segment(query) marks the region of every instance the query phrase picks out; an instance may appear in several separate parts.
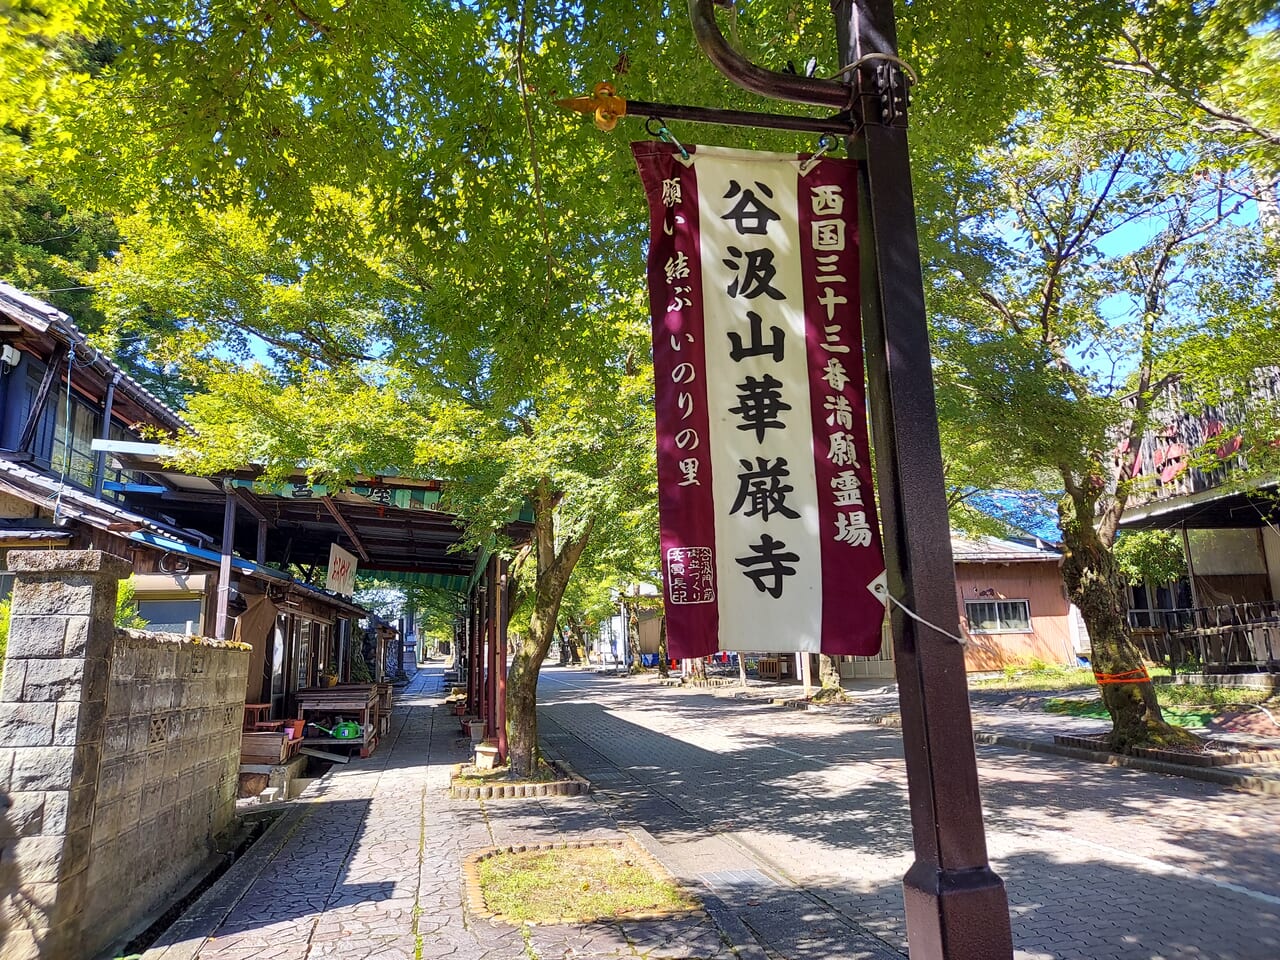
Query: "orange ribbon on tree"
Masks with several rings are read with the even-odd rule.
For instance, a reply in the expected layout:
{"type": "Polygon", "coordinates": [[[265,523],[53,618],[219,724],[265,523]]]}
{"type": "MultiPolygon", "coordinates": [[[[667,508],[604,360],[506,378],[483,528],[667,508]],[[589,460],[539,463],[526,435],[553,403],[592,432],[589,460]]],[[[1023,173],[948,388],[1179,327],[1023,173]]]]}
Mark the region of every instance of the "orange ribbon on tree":
{"type": "Polygon", "coordinates": [[[1099,685],[1150,682],[1150,678],[1145,667],[1125,672],[1112,674],[1094,672],[1095,679],[1099,685]]]}

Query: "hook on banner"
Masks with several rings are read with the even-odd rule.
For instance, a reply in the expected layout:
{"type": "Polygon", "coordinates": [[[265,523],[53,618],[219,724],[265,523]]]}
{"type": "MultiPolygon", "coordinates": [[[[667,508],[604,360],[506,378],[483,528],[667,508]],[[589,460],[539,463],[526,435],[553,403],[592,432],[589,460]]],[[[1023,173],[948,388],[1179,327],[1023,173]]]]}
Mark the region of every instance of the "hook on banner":
{"type": "Polygon", "coordinates": [[[819,138],[816,151],[808,158],[801,162],[798,168],[798,172],[801,177],[806,176],[814,168],[824,155],[837,146],[838,142],[835,137],[824,134],[819,138]]]}
{"type": "Polygon", "coordinates": [[[645,126],[646,132],[676,147],[684,160],[688,161],[690,156],[686,149],[674,136],[667,127],[664,120],[657,116],[650,116],[646,121],[645,126]]]}

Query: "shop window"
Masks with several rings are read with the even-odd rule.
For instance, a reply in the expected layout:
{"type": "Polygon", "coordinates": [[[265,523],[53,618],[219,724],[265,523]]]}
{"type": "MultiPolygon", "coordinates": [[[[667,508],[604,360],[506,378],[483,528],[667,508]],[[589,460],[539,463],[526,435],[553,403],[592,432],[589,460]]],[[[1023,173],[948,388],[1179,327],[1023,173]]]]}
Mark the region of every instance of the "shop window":
{"type": "Polygon", "coordinates": [[[969,632],[974,633],[1030,633],[1031,629],[1029,602],[1025,600],[1013,600],[1011,601],[965,601],[965,611],[969,632]]]}

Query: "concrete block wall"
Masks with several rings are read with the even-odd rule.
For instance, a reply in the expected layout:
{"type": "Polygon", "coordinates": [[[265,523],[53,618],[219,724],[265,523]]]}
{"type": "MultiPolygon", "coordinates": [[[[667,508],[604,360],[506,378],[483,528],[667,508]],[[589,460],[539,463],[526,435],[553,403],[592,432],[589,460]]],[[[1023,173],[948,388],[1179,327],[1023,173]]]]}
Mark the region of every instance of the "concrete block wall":
{"type": "Polygon", "coordinates": [[[0,689],[0,956],[8,959],[92,957],[164,903],[208,854],[211,840],[233,818],[248,652],[237,645],[117,631],[113,624],[117,583],[131,571],[127,561],[96,551],[10,551],[7,565],[15,574],[9,642],[0,689]]]}
{"type": "Polygon", "coordinates": [[[234,817],[240,755],[240,741],[249,652],[228,644],[176,635],[118,631],[114,642],[104,722],[95,813],[91,835],[84,921],[87,928],[100,933],[106,942],[134,927],[189,878],[211,854],[211,839],[226,831],[234,817]]]}

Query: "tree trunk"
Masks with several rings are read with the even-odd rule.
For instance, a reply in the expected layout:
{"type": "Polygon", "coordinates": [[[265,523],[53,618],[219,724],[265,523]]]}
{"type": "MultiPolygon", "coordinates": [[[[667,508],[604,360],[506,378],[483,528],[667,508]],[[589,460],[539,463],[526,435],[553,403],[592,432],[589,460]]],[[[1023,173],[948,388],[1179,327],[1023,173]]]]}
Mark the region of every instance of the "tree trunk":
{"type": "Polygon", "coordinates": [[[630,659],[629,672],[633,674],[642,673],[644,668],[640,646],[639,631],[638,604],[633,601],[627,605],[628,614],[627,621],[628,654],[630,659]]]}
{"type": "Polygon", "coordinates": [[[820,653],[819,658],[819,668],[820,690],[811,698],[815,701],[838,702],[848,699],[841,684],[838,666],[834,657],[820,653]]]}
{"type": "Polygon", "coordinates": [[[685,661],[688,666],[688,672],[685,678],[686,682],[693,681],[707,681],[706,661],[702,658],[693,658],[685,661]]]}
{"type": "Polygon", "coordinates": [[[536,701],[538,675],[554,637],[561,602],[570,577],[591,533],[593,521],[587,522],[581,532],[556,550],[554,518],[556,501],[547,480],[539,485],[534,499],[534,535],[536,562],[533,609],[530,617],[528,633],[513,643],[507,683],[508,757],[511,778],[527,778],[537,771],[538,747],[536,701]]]}
{"type": "Polygon", "coordinates": [[[585,646],[584,627],[582,623],[575,619],[571,618],[567,627],[567,641],[570,664],[581,665],[585,660],[585,646]]]}
{"type": "Polygon", "coordinates": [[[1112,718],[1111,748],[1120,751],[1132,746],[1198,743],[1196,736],[1165,722],[1137,645],[1132,640],[1127,620],[1127,595],[1110,546],[1102,541],[1093,525],[1093,500],[1080,493],[1063,498],[1058,508],[1064,541],[1063,578],[1071,602],[1078,606],[1090,634],[1093,668],[1099,683],[1102,699],[1112,718]]]}
{"type": "Polygon", "coordinates": [[[670,677],[669,664],[669,650],[667,640],[667,624],[665,614],[661,616],[659,625],[658,654],[659,660],[658,665],[659,675],[664,678],[670,677]]]}

